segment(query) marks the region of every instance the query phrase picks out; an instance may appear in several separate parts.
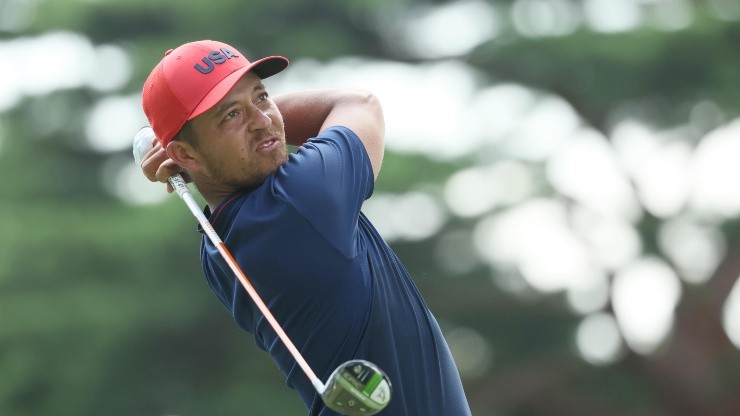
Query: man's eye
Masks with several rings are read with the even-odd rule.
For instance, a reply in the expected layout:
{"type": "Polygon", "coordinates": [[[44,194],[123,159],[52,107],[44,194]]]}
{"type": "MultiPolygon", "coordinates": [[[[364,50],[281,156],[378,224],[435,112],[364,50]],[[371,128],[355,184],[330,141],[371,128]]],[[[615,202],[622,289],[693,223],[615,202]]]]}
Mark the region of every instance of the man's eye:
{"type": "Polygon", "coordinates": [[[228,120],[234,118],[238,115],[238,111],[236,110],[231,110],[225,117],[225,119],[228,120]]]}
{"type": "Polygon", "coordinates": [[[264,92],[265,93],[261,93],[258,97],[258,102],[262,102],[267,100],[269,96],[268,93],[264,92]]]}

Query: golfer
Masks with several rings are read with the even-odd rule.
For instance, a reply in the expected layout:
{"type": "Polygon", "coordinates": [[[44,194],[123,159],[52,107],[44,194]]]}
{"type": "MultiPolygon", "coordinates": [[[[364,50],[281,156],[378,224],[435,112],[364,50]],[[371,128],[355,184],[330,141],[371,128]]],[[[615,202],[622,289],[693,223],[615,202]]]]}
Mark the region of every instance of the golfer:
{"type": "MultiPolygon", "coordinates": [[[[143,86],[143,108],[159,143],[145,155],[142,168],[149,180],[166,182],[170,175],[182,172],[192,181],[207,203],[204,213],[283,328],[320,378],[325,380],[338,365],[353,358],[374,362],[387,373],[394,391],[390,404],[378,414],[392,416],[462,416],[471,415],[458,372],[438,324],[403,265],[361,210],[362,202],[371,196],[384,154],[384,120],[378,98],[365,91],[326,89],[301,91],[271,96],[262,80],[287,68],[288,60],[277,55],[250,62],[240,51],[225,43],[208,40],[188,43],[167,52],[153,70],[143,86]],[[297,152],[289,154],[287,145],[299,146],[297,152]]],[[[287,385],[298,392],[310,415],[336,415],[323,402],[308,379],[209,240],[202,237],[201,262],[209,286],[242,329],[254,335],[257,346],[269,353],[286,378],[287,385]]]]}

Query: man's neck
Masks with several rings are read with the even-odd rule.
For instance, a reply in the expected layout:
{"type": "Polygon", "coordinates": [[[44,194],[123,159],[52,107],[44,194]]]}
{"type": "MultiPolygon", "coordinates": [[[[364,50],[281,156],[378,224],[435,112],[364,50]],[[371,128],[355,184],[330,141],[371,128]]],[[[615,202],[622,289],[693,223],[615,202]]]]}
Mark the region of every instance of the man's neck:
{"type": "Polygon", "coordinates": [[[235,191],[235,188],[229,188],[221,186],[211,186],[208,184],[200,182],[196,180],[194,184],[196,188],[205,201],[212,213],[218,207],[224,199],[235,191]]]}

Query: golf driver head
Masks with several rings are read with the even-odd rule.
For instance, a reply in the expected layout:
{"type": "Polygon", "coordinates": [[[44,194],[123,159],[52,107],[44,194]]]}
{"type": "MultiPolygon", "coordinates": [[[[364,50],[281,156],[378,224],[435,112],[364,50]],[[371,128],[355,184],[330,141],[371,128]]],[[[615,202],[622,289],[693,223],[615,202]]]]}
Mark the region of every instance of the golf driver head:
{"type": "Polygon", "coordinates": [[[331,375],[326,384],[326,389],[321,396],[325,404],[334,411],[350,416],[363,416],[375,414],[384,409],[391,399],[391,384],[386,374],[374,364],[364,360],[351,360],[340,365],[331,375]]]}

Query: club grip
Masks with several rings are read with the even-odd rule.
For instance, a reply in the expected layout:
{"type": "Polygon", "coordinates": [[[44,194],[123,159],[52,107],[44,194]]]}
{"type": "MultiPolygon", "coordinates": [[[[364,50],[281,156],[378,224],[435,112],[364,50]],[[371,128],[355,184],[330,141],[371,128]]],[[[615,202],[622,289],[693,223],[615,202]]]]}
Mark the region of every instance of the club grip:
{"type": "Polygon", "coordinates": [[[180,174],[176,174],[169,177],[168,181],[173,187],[176,193],[182,198],[185,193],[189,193],[189,189],[186,184],[186,183],[180,174]]]}

